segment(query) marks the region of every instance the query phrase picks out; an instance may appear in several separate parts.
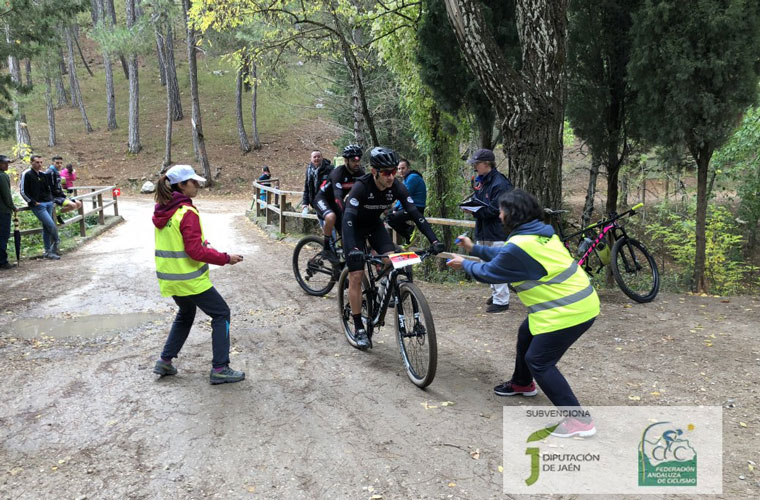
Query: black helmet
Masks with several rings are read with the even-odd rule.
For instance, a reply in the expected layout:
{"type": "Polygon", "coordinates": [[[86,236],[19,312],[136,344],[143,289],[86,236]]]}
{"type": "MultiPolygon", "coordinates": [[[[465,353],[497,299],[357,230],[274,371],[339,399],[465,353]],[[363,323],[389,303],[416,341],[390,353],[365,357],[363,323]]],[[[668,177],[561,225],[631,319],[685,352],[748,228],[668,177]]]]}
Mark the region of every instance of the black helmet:
{"type": "Polygon", "coordinates": [[[342,153],[342,157],[347,158],[353,157],[357,157],[362,158],[363,154],[362,148],[356,144],[349,144],[344,148],[342,153]]]}
{"type": "Polygon", "coordinates": [[[395,151],[389,148],[375,147],[370,151],[370,163],[371,167],[379,169],[388,168],[396,168],[399,162],[398,156],[395,151]]]}

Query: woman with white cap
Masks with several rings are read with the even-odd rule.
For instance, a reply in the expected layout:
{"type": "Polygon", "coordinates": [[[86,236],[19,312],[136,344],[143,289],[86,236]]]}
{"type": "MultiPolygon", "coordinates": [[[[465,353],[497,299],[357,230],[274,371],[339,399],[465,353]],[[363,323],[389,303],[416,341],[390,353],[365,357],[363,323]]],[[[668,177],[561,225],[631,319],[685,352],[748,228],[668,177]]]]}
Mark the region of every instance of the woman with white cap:
{"type": "Polygon", "coordinates": [[[229,342],[230,308],[213,286],[209,278],[209,264],[221,265],[238,263],[244,259],[241,255],[222,253],[210,247],[204,236],[198,211],[192,201],[205,179],[197,175],[190,165],[174,165],[158,181],[155,198],[157,202],[153,217],[156,247],[155,256],[157,275],[162,296],[171,296],[179,308],[162,352],[154,367],[153,372],[162,376],[176,374],[177,370],[172,364],[172,359],[177,356],[188,336],[198,307],[211,318],[213,357],[209,383],[216,384],[239,382],[245,378],[244,372],[229,368],[229,342]]]}

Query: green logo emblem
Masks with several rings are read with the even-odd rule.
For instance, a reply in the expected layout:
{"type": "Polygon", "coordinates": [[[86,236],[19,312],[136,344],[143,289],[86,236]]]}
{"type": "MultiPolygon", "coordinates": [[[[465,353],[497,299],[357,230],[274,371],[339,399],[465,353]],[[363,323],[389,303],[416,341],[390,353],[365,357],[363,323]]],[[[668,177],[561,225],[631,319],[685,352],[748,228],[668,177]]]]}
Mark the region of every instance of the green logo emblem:
{"type": "MultiPolygon", "coordinates": [[[[683,429],[677,427],[670,422],[658,422],[648,426],[643,432],[638,451],[638,486],[697,486],[697,453],[690,443],[683,429]]],[[[694,424],[689,424],[686,428],[687,432],[694,430],[694,424]]]]}

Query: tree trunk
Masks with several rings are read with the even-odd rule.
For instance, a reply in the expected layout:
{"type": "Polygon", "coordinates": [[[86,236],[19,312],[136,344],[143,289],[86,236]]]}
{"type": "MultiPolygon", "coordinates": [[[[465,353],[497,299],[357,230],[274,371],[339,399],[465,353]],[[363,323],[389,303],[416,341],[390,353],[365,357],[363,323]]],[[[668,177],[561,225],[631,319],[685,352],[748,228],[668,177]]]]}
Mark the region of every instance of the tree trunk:
{"type": "Polygon", "coordinates": [[[173,35],[173,29],[170,21],[166,27],[166,34],[164,38],[164,50],[167,84],[171,93],[172,105],[172,116],[174,121],[178,121],[183,119],[183,112],[181,103],[179,87],[177,78],[174,54],[173,35]]]}
{"type": "Polygon", "coordinates": [[[66,72],[65,69],[63,52],[61,46],[58,49],[58,72],[55,76],[56,94],[58,108],[65,106],[68,102],[68,96],[63,81],[63,76],[66,72]]]}
{"type": "Polygon", "coordinates": [[[243,152],[247,153],[251,151],[251,149],[244,126],[242,107],[242,101],[243,79],[244,68],[242,66],[237,70],[236,83],[236,113],[238,133],[240,142],[240,147],[243,152]]]}
{"type": "Polygon", "coordinates": [[[492,113],[482,113],[477,116],[479,147],[487,149],[493,149],[494,145],[493,138],[493,131],[495,118],[495,114],[491,112],[492,113]]]}
{"type": "Polygon", "coordinates": [[[90,0],[91,6],[91,17],[93,26],[97,26],[102,9],[101,9],[99,4],[99,0],[90,0]]]}
{"type": "Polygon", "coordinates": [[[75,66],[73,42],[73,30],[70,26],[65,28],[66,40],[68,51],[69,72],[71,83],[71,88],[72,100],[76,100],[82,117],[86,132],[90,134],[93,130],[87,116],[79,85],[75,66]]]}
{"type": "Polygon", "coordinates": [[[160,82],[161,86],[166,86],[166,75],[165,60],[163,44],[161,42],[161,38],[158,32],[160,28],[156,26],[156,31],[155,35],[156,39],[157,59],[158,68],[160,77],[160,82]]]}
{"type": "Polygon", "coordinates": [[[601,162],[596,155],[592,155],[590,168],[588,185],[581,222],[582,227],[585,227],[590,224],[594,208],[594,200],[596,189],[598,175],[601,162]]]}
{"type": "Polygon", "coordinates": [[[73,40],[76,46],[82,62],[86,70],[90,76],[94,76],[94,75],[87,62],[84,56],[80,45],[78,40],[79,32],[78,25],[74,25],[73,32],[73,40]]]}
{"type": "MultiPolygon", "coordinates": [[[[128,152],[134,154],[138,153],[142,148],[140,143],[139,128],[139,85],[138,62],[136,54],[130,54],[128,58],[129,98],[128,127],[128,152]]],[[[136,22],[135,0],[126,0],[126,17],[127,27],[131,29],[136,22]]]]}
{"type": "MultiPolygon", "coordinates": [[[[444,144],[450,139],[446,135],[441,124],[441,115],[439,110],[436,105],[433,105],[430,114],[430,130],[431,142],[433,146],[432,151],[430,168],[434,170],[434,175],[431,177],[436,180],[433,184],[434,195],[437,202],[437,216],[443,218],[449,218],[450,215],[445,201],[450,194],[451,190],[449,185],[451,181],[449,176],[445,175],[445,165],[452,160],[445,152],[444,144]]],[[[442,240],[448,246],[452,240],[451,227],[444,225],[442,240]]],[[[445,261],[438,258],[438,270],[445,270],[445,261]]]]}
{"type": "Polygon", "coordinates": [[[260,150],[262,146],[259,137],[257,119],[257,96],[258,90],[257,67],[256,63],[252,63],[252,75],[253,79],[251,112],[252,116],[252,132],[253,148],[256,150],[260,150]]]}
{"type": "MultiPolygon", "coordinates": [[[[105,12],[106,10],[104,17],[109,17],[111,20],[112,26],[116,26],[117,21],[116,16],[114,4],[114,0],[104,0],[105,12]]],[[[121,64],[125,76],[125,80],[129,78],[129,72],[127,62],[123,54],[119,54],[119,57],[121,64]]]]}
{"type": "Polygon", "coordinates": [[[467,63],[496,110],[501,122],[506,154],[509,159],[509,176],[514,184],[536,195],[542,205],[549,207],[561,205],[561,187],[562,137],[565,95],[566,23],[567,0],[516,0],[516,22],[522,50],[522,63],[520,74],[514,70],[500,50],[482,15],[479,0],[445,0],[448,15],[467,63]]]}
{"type": "MultiPolygon", "coordinates": [[[[103,50],[103,56],[105,77],[107,113],[107,130],[114,130],[118,128],[116,117],[115,104],[115,94],[113,76],[113,68],[110,56],[106,50],[103,50]]],[[[113,25],[110,16],[106,15],[105,4],[105,0],[95,0],[98,11],[97,16],[101,21],[105,27],[112,29],[113,25]]]]}
{"type": "Polygon", "coordinates": [[[52,83],[50,78],[46,76],[45,81],[46,86],[45,89],[45,95],[47,112],[49,135],[48,146],[52,147],[56,145],[56,135],[55,120],[54,107],[52,97],[52,83]]]}
{"type": "Polygon", "coordinates": [[[629,172],[624,172],[621,180],[620,181],[621,188],[620,195],[617,206],[612,211],[617,211],[618,207],[623,207],[628,206],[629,183],[629,172]]]}
{"type": "Polygon", "coordinates": [[[697,163],[697,196],[696,219],[696,242],[693,285],[694,283],[694,291],[698,293],[707,293],[709,288],[705,274],[706,256],[706,223],[707,201],[707,183],[708,169],[713,150],[705,146],[700,148],[694,147],[690,149],[697,163]]]}
{"type": "Polygon", "coordinates": [[[25,67],[26,85],[31,88],[33,85],[32,76],[32,72],[31,59],[26,59],[25,62],[25,67]]]}
{"type": "Polygon", "coordinates": [[[69,103],[71,107],[78,107],[78,95],[75,91],[76,80],[76,75],[71,71],[71,67],[75,67],[74,60],[73,46],[68,49],[68,27],[64,26],[60,28],[63,32],[65,40],[67,40],[67,47],[66,62],[67,72],[69,76],[70,90],[69,97],[71,98],[69,103]]]}
{"type": "Polygon", "coordinates": [[[345,63],[352,80],[352,105],[354,120],[354,136],[356,143],[364,147],[368,145],[364,135],[364,129],[366,128],[370,135],[370,139],[373,146],[379,146],[379,142],[372,117],[369,111],[363,77],[361,68],[351,47],[345,40],[342,45],[345,63]]]}
{"type": "MultiPolygon", "coordinates": [[[[23,144],[28,145],[31,149],[31,137],[26,122],[26,118],[14,94],[12,101],[12,108],[13,112],[16,117],[15,124],[17,144],[23,144]]],[[[14,84],[18,85],[22,85],[19,63],[18,59],[12,55],[8,55],[8,63],[9,73],[14,84]]],[[[6,41],[9,47],[13,45],[10,42],[10,29],[7,23],[5,27],[6,33],[6,41]]]]}
{"type": "Polygon", "coordinates": [[[188,12],[191,7],[191,0],[182,0],[183,11],[186,27],[187,35],[186,39],[189,68],[192,108],[192,125],[194,142],[197,152],[197,159],[201,162],[205,178],[207,179],[207,186],[211,186],[213,182],[205,147],[205,140],[203,135],[199,99],[199,95],[197,79],[196,44],[195,30],[193,25],[189,23],[188,12]]]}

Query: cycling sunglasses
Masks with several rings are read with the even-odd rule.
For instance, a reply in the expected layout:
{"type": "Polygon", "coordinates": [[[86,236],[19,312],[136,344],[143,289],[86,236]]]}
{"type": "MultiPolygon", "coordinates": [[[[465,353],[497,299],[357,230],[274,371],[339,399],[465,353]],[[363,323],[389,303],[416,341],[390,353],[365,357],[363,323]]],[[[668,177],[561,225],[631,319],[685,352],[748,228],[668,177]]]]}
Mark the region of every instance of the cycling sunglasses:
{"type": "Polygon", "coordinates": [[[386,177],[389,177],[393,175],[396,175],[398,170],[397,168],[392,168],[394,169],[379,170],[380,174],[386,177]]]}

